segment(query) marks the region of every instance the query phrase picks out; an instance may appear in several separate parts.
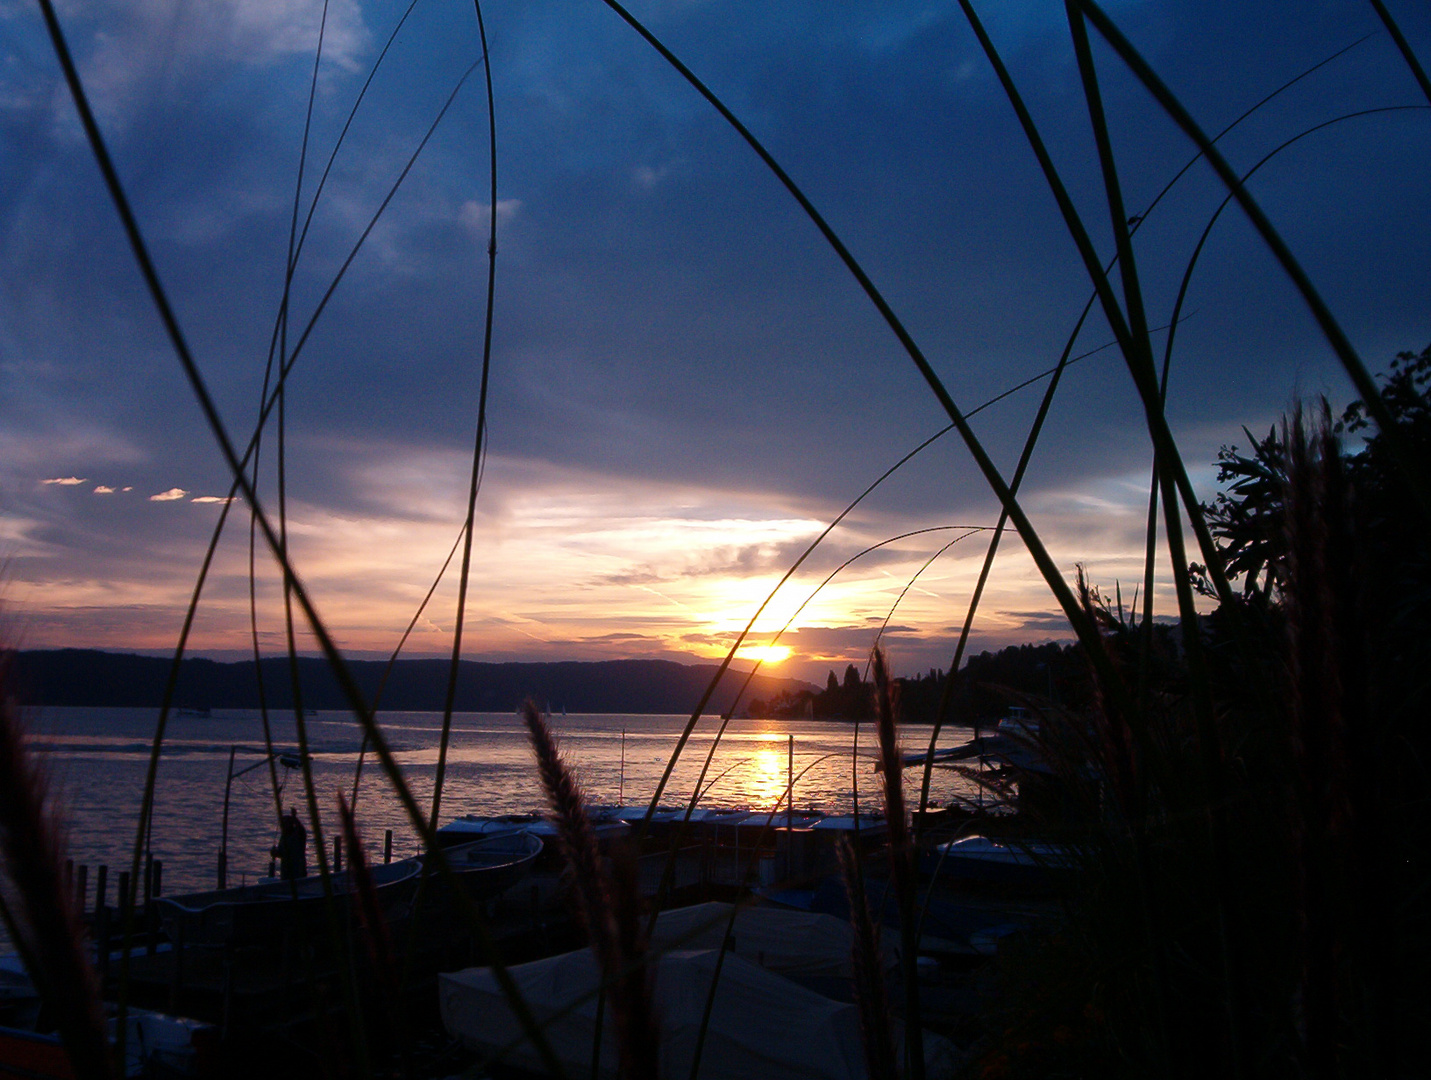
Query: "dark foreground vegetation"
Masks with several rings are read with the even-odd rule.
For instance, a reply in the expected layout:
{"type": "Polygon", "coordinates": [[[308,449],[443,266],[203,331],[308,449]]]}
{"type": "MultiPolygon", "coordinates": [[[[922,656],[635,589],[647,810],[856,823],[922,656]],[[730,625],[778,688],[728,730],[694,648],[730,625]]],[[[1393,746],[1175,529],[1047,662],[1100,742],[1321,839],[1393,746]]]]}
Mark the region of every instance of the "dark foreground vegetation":
{"type": "Polygon", "coordinates": [[[1172,654],[1138,621],[1085,590],[1116,685],[1093,677],[1094,708],[1046,707],[1042,746],[1061,777],[1064,803],[1020,822],[1029,836],[1060,837],[1076,854],[1079,873],[1068,878],[1065,922],[1055,931],[1022,940],[1000,955],[985,1074],[1020,1076],[1422,1076],[1431,1060],[1423,1025],[1431,1010],[1431,930],[1425,917],[1431,888],[1431,556],[1412,478],[1392,458],[1393,439],[1431,476],[1431,350],[1399,356],[1383,388],[1397,427],[1368,435],[1364,406],[1354,405],[1337,421],[1324,406],[1293,417],[1245,451],[1227,447],[1219,458],[1224,492],[1207,515],[1241,590],[1207,619],[1199,647],[1172,654]]]}

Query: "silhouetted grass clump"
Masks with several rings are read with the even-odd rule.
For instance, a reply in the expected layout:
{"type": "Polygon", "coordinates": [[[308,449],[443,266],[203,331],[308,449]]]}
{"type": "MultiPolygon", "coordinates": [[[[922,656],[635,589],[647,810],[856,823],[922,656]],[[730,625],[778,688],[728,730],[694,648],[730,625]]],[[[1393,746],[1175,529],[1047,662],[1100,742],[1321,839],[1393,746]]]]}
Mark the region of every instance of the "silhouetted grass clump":
{"type": "Polygon", "coordinates": [[[1424,914],[1428,888],[1426,679],[1402,668],[1405,651],[1425,649],[1425,632],[1402,611],[1394,624],[1413,637],[1396,648],[1387,638],[1391,583],[1422,621],[1427,616],[1425,561],[1380,564],[1376,554],[1395,542],[1360,508],[1376,501],[1376,445],[1348,458],[1325,407],[1309,419],[1299,412],[1254,449],[1261,461],[1241,512],[1214,515],[1226,546],[1256,537],[1264,550],[1245,570],[1258,579],[1207,622],[1209,726],[1200,724],[1185,656],[1147,657],[1143,627],[1085,591],[1086,601],[1102,628],[1098,644],[1118,677],[1142,688],[1126,716],[1108,707],[1109,694],[1081,713],[1052,710],[1040,745],[1090,825],[1070,831],[1069,818],[1025,821],[1031,831],[1064,835],[1082,873],[1068,877],[1067,920],[1055,931],[1014,944],[999,959],[1002,993],[984,1063],[996,1074],[1043,1077],[1055,1065],[1104,1076],[1415,1076],[1431,1058],[1419,1032],[1430,1000],[1422,975],[1431,956],[1424,914]]]}
{"type": "Polygon", "coordinates": [[[48,778],[26,748],[19,710],[9,684],[14,654],[0,649],[0,851],[5,889],[0,892],[0,915],[43,1001],[45,1014],[62,1038],[77,1077],[102,1078],[114,1075],[105,1029],[98,980],[86,954],[85,935],[73,892],[66,884],[63,829],[51,803],[48,778]]]}

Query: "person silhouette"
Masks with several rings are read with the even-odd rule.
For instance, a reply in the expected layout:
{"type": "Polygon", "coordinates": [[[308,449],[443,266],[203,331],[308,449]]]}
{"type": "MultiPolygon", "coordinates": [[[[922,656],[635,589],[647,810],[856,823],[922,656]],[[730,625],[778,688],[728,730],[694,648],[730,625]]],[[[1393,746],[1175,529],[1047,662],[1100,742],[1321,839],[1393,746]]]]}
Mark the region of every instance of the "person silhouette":
{"type": "Polygon", "coordinates": [[[306,849],[306,830],[299,819],[295,807],[290,807],[289,813],[281,818],[281,829],[279,841],[271,850],[271,855],[278,858],[280,866],[280,879],[285,880],[297,880],[308,876],[306,849]]]}

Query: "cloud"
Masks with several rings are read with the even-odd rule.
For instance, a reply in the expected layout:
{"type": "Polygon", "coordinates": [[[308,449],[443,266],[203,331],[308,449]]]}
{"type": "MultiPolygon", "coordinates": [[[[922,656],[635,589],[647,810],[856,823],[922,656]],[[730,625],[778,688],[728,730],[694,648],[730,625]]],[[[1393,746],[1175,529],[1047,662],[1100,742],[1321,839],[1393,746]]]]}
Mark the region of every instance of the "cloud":
{"type": "Polygon", "coordinates": [[[45,479],[40,482],[46,485],[75,486],[83,484],[87,481],[83,478],[69,476],[69,477],[45,479]]]}
{"type": "MultiPolygon", "coordinates": [[[[458,212],[458,221],[465,228],[484,235],[490,224],[490,204],[473,200],[468,200],[462,204],[458,212]]],[[[523,205],[519,199],[497,199],[497,219],[499,228],[512,222],[523,205]]]]}
{"type": "Polygon", "coordinates": [[[110,486],[100,484],[95,487],[93,493],[99,495],[104,495],[116,493],[116,489],[110,486]]]}
{"type": "Polygon", "coordinates": [[[203,496],[192,498],[191,502],[198,504],[221,504],[234,501],[233,497],[203,496]]]}
{"type": "Polygon", "coordinates": [[[324,60],[346,71],[354,72],[371,39],[357,0],[338,0],[327,5],[326,19],[321,5],[299,0],[218,0],[195,7],[178,0],[140,0],[116,6],[105,21],[105,32],[96,36],[97,51],[83,64],[90,91],[111,102],[149,93],[149,84],[183,77],[216,79],[224,68],[237,64],[261,69],[287,58],[312,57],[322,20],[324,60]]]}
{"type": "Polygon", "coordinates": [[[175,487],[149,497],[149,501],[154,502],[163,502],[181,500],[187,496],[189,492],[180,488],[175,487]]]}
{"type": "Polygon", "coordinates": [[[1043,611],[1009,611],[1002,614],[1018,620],[1021,628],[1032,632],[1068,636],[1072,636],[1072,630],[1066,616],[1059,610],[1047,610],[1043,611]]]}
{"type": "Polygon", "coordinates": [[[633,179],[639,187],[649,190],[655,187],[663,181],[670,171],[669,166],[664,165],[656,167],[643,165],[633,169],[633,179]]]}

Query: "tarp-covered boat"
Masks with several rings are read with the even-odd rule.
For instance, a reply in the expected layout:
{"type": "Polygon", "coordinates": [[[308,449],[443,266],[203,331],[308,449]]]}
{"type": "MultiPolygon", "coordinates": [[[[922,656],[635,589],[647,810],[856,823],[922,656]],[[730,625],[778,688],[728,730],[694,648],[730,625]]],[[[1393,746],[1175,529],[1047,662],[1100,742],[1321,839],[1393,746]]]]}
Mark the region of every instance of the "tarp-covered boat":
{"type": "MultiPolygon", "coordinates": [[[[780,907],[746,906],[737,911],[732,939],[733,953],[776,974],[798,979],[853,979],[854,933],[849,923],[831,915],[780,907]]],[[[707,902],[660,913],[650,940],[650,951],[658,953],[673,949],[720,949],[733,905],[721,902],[707,902]]],[[[890,967],[897,961],[892,951],[886,950],[883,966],[890,967]]]]}
{"type": "MultiPolygon", "coordinates": [[[[721,967],[718,988],[701,1059],[701,1080],[863,1080],[867,1076],[856,1006],[828,999],[736,955],[727,954],[721,967]]],[[[508,968],[568,1076],[590,1075],[598,1002],[599,968],[588,949],[508,968]]],[[[474,968],[439,976],[439,1002],[447,1030],[474,1051],[520,1068],[541,1072],[541,1058],[525,1037],[490,968],[474,968]]],[[[654,1001],[660,1029],[660,1075],[681,1077],[689,1075],[696,1041],[719,954],[717,950],[671,950],[654,959],[654,1001]]],[[[933,1079],[952,1076],[957,1063],[954,1047],[946,1040],[925,1032],[926,1075],[933,1079]]],[[[616,1077],[617,1057],[611,1010],[605,1009],[599,1076],[616,1077]]]]}

